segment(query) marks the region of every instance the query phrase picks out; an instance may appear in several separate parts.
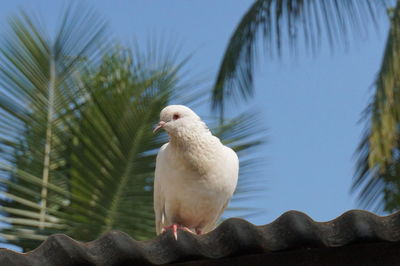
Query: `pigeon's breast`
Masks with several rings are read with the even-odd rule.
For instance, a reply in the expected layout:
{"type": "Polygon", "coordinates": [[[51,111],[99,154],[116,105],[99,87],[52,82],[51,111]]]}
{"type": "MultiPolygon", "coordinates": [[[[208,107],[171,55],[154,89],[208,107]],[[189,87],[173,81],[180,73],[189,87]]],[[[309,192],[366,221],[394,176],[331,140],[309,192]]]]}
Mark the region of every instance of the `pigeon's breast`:
{"type": "MultiPolygon", "coordinates": [[[[168,158],[175,158],[169,162],[170,170],[166,177],[165,181],[168,185],[164,186],[166,198],[166,215],[168,220],[172,223],[176,223],[184,225],[190,228],[201,228],[216,222],[225,205],[230,198],[236,186],[237,178],[237,166],[232,167],[229,163],[229,158],[220,153],[214,151],[209,153],[206,162],[199,163],[194,168],[192,164],[188,166],[190,162],[187,157],[181,157],[175,154],[171,154],[168,158]],[[211,164],[219,167],[209,167],[211,164]]],[[[195,156],[198,158],[206,157],[206,154],[196,154],[192,150],[191,153],[182,153],[178,155],[195,156]]]]}
{"type": "Polygon", "coordinates": [[[166,205],[166,213],[168,218],[172,223],[176,223],[184,225],[190,228],[201,228],[215,221],[220,213],[222,208],[230,196],[228,189],[221,188],[218,184],[212,184],[202,177],[198,177],[198,179],[188,179],[184,180],[177,178],[173,180],[168,188],[170,191],[167,192],[166,205]],[[174,191],[173,187],[180,188],[179,191],[174,191]]]}

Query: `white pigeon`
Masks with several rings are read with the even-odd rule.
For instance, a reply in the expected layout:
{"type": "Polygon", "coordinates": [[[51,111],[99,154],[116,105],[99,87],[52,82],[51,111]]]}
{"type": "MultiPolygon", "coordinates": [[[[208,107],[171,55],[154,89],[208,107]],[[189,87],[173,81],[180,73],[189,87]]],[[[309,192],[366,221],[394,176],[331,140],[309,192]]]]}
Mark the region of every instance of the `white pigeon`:
{"type": "Polygon", "coordinates": [[[219,139],[212,134],[200,117],[189,108],[182,105],[171,105],[164,108],[160,114],[160,121],[154,130],[154,132],[162,128],[169,134],[169,142],[163,145],[158,153],[156,164],[154,186],[154,204],[156,231],[158,235],[168,229],[172,229],[175,239],[177,239],[177,228],[199,234],[206,233],[212,230],[233,194],[237,184],[239,167],[239,161],[235,152],[230,148],[222,144],[219,139]]]}

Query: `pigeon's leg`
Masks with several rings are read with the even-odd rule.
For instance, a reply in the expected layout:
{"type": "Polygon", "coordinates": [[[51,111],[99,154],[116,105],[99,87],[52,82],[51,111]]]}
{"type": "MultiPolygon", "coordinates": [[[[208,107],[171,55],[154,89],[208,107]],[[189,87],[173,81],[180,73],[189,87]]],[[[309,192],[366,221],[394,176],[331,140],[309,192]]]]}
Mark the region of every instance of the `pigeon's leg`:
{"type": "Polygon", "coordinates": [[[201,229],[197,229],[199,228],[195,229],[195,231],[197,235],[201,235],[202,233],[201,229]]]}
{"type": "Polygon", "coordinates": [[[164,226],[162,229],[161,233],[163,233],[169,229],[172,229],[173,231],[174,237],[177,241],[177,229],[180,229],[194,234],[195,233],[188,228],[187,227],[176,224],[173,224],[169,226],[164,226]]]}
{"type": "Polygon", "coordinates": [[[171,224],[173,225],[165,226],[162,228],[162,233],[166,232],[168,229],[172,229],[173,231],[174,238],[177,240],[177,233],[178,225],[176,224],[171,224]]]}
{"type": "Polygon", "coordinates": [[[183,226],[179,226],[179,230],[180,229],[184,231],[186,231],[190,233],[195,234],[194,232],[187,227],[183,226]]]}
{"type": "Polygon", "coordinates": [[[165,226],[162,228],[162,233],[166,232],[168,229],[172,229],[173,231],[174,238],[177,240],[177,231],[178,225],[176,224],[171,224],[173,225],[165,226]]]}

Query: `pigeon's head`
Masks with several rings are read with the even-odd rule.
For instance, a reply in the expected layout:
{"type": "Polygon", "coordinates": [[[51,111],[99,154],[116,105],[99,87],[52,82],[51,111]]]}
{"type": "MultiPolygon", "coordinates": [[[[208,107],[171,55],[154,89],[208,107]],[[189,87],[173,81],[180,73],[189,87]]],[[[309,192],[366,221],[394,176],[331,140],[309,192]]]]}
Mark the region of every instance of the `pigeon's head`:
{"type": "Polygon", "coordinates": [[[162,110],[160,114],[160,121],[156,127],[154,128],[153,132],[155,132],[159,129],[162,128],[168,132],[168,133],[172,133],[177,130],[181,128],[186,128],[193,127],[200,124],[204,129],[204,124],[201,120],[199,116],[189,108],[183,105],[169,105],[162,110]]]}

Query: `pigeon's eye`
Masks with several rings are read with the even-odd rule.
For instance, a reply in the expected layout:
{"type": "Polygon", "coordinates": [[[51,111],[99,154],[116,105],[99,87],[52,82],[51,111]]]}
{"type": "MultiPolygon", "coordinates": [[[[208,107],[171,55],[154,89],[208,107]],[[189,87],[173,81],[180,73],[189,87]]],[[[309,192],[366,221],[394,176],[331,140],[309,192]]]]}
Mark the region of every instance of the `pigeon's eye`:
{"type": "Polygon", "coordinates": [[[173,120],[176,120],[180,118],[180,115],[178,114],[174,114],[173,116],[173,120]]]}

